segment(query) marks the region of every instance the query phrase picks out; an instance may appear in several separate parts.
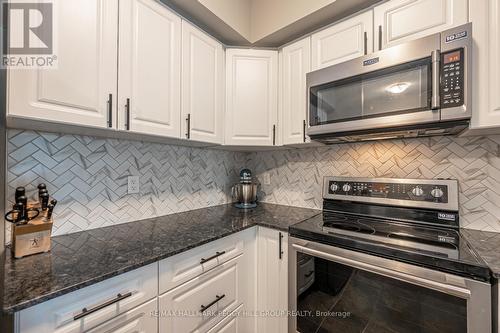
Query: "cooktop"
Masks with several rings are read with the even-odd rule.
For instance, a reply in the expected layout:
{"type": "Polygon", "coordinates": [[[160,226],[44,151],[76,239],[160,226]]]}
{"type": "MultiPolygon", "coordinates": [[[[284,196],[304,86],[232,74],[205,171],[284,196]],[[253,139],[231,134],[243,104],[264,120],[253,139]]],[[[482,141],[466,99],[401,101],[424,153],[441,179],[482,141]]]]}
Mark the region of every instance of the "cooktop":
{"type": "Polygon", "coordinates": [[[424,181],[420,180],[406,180],[402,183],[395,179],[376,180],[327,177],[325,181],[323,209],[323,213],[290,227],[289,232],[292,237],[300,238],[371,254],[488,282],[491,271],[460,234],[458,206],[458,189],[455,181],[443,180],[424,181]]]}

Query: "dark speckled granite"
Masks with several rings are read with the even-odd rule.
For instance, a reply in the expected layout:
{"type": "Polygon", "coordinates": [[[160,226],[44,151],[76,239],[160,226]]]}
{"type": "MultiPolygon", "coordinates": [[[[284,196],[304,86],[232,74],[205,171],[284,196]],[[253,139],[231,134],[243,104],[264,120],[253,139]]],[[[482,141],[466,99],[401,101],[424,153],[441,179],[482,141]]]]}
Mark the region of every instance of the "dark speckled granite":
{"type": "Polygon", "coordinates": [[[129,223],[61,236],[53,237],[52,252],[44,254],[40,254],[16,260],[9,255],[6,259],[5,270],[5,288],[3,310],[7,313],[12,313],[95,283],[204,244],[256,225],[287,231],[289,226],[321,213],[322,211],[261,203],[257,208],[245,211],[237,209],[230,205],[225,205],[201,209],[129,223]]]}
{"type": "Polygon", "coordinates": [[[461,229],[461,233],[478,254],[485,262],[489,267],[492,273],[493,277],[500,278],[500,233],[488,232],[473,230],[465,229],[461,229]]]}

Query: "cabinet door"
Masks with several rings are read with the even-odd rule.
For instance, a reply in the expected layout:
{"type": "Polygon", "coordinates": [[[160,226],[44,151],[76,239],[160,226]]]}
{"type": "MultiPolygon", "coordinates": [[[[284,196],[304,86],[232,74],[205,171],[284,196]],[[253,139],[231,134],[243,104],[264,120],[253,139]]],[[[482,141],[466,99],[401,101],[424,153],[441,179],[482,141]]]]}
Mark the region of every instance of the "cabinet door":
{"type": "Polygon", "coordinates": [[[231,145],[270,146],[276,143],[277,110],[278,72],[278,52],[269,50],[233,49],[227,49],[226,54],[226,101],[225,144],[231,145]]]}
{"type": "Polygon", "coordinates": [[[183,133],[187,138],[199,141],[222,144],[223,100],[223,79],[224,53],[222,45],[217,41],[187,22],[182,20],[182,97],[183,133]]]}
{"type": "Polygon", "coordinates": [[[268,316],[258,317],[258,332],[288,332],[288,319],[286,313],[288,307],[288,233],[260,227],[258,234],[258,261],[257,274],[258,278],[257,297],[258,311],[272,311],[272,313],[283,312],[278,316],[268,316]]]}
{"type": "Polygon", "coordinates": [[[307,109],[306,73],[310,71],[311,65],[310,49],[311,41],[310,36],[282,49],[280,58],[282,61],[281,65],[282,71],[280,74],[281,82],[281,114],[280,123],[283,130],[283,144],[294,144],[306,142],[305,129],[305,125],[307,109]]]}
{"type": "Polygon", "coordinates": [[[119,63],[119,101],[118,112],[122,129],[128,128],[132,131],[156,135],[174,137],[180,137],[180,115],[181,31],[181,19],[156,0],[129,0],[121,3],[120,8],[120,40],[119,63]]]}
{"type": "Polygon", "coordinates": [[[483,131],[481,134],[497,134],[500,126],[500,65],[498,62],[498,53],[500,50],[500,0],[480,0],[480,1],[470,1],[470,12],[473,29],[474,46],[473,53],[473,108],[471,129],[483,131]]]}
{"type": "Polygon", "coordinates": [[[8,87],[8,114],[12,115],[87,126],[107,127],[115,125],[115,121],[108,123],[109,112],[108,98],[116,99],[118,8],[118,0],[90,0],[83,2],[76,0],[59,1],[54,8],[55,20],[61,28],[57,32],[57,46],[56,53],[58,61],[57,69],[36,70],[14,69],[9,70],[8,87]]]}
{"type": "Polygon", "coordinates": [[[373,13],[371,10],[341,22],[312,35],[312,69],[315,70],[343,62],[372,52],[373,50],[373,13]]]}
{"type": "Polygon", "coordinates": [[[445,30],[455,26],[467,23],[468,19],[467,6],[468,0],[392,0],[374,8],[374,25],[377,36],[376,41],[376,49],[382,49],[406,41],[418,38],[445,30]]]}

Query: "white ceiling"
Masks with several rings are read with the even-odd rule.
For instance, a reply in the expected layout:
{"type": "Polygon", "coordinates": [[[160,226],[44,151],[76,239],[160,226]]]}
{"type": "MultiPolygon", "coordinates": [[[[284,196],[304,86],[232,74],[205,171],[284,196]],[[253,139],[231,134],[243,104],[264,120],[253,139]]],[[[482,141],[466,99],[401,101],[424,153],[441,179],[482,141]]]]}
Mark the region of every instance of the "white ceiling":
{"type": "Polygon", "coordinates": [[[242,46],[260,46],[275,47],[280,46],[292,40],[374,4],[382,0],[160,0],[172,7],[226,44],[242,46]]]}

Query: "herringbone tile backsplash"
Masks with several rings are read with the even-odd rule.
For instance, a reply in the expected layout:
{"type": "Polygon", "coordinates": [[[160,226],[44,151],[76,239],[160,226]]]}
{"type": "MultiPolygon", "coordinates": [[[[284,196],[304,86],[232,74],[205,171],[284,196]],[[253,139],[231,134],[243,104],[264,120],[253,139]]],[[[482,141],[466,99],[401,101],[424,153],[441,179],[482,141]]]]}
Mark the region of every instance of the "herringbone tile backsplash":
{"type": "Polygon", "coordinates": [[[461,138],[442,137],[419,139],[386,141],[253,153],[237,153],[215,150],[180,147],[145,142],[97,138],[28,131],[8,130],[7,207],[12,207],[15,187],[26,186],[30,196],[36,196],[36,185],[41,182],[46,183],[50,192],[59,202],[55,212],[54,234],[57,235],[230,202],[230,187],[238,178],[238,171],[245,166],[250,167],[260,179],[268,171],[271,176],[271,185],[261,185],[259,200],[266,202],[314,208],[322,208],[321,190],[322,178],[328,175],[372,177],[431,178],[457,178],[460,184],[461,224],[468,228],[500,232],[500,136],[461,138]],[[127,178],[130,174],[140,176],[141,194],[127,194],[127,178]]]}
{"type": "Polygon", "coordinates": [[[350,144],[344,144],[318,148],[254,153],[250,154],[248,164],[262,181],[264,173],[268,172],[271,176],[271,185],[261,185],[259,199],[265,202],[313,208],[322,208],[322,180],[324,176],[384,177],[411,178],[453,178],[459,180],[460,192],[461,225],[467,228],[500,232],[500,136],[462,138],[440,137],[404,140],[395,140],[350,144]]]}
{"type": "Polygon", "coordinates": [[[245,154],[213,150],[181,147],[143,142],[24,131],[8,130],[8,143],[7,207],[12,207],[15,188],[19,186],[25,186],[30,197],[37,197],[36,185],[41,182],[46,183],[49,191],[59,202],[55,209],[53,234],[58,235],[115,224],[230,202],[230,186],[238,179],[239,171],[245,161],[245,154]],[[140,176],[140,194],[127,194],[127,178],[130,174],[140,176]]]}

